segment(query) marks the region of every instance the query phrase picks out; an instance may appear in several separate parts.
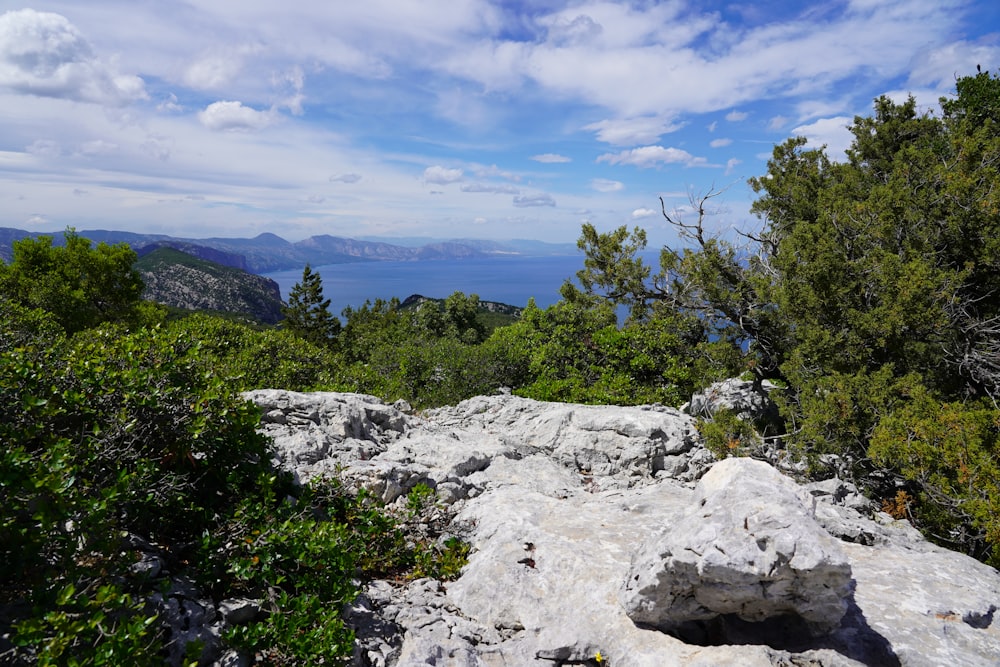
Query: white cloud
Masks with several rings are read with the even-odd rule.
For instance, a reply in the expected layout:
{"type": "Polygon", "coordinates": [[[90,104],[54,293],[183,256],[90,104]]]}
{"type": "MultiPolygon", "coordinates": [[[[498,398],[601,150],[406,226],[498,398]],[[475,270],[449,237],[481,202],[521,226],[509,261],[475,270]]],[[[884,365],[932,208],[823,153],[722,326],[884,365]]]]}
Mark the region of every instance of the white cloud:
{"type": "Polygon", "coordinates": [[[847,128],[853,123],[853,117],[838,116],[818,120],[810,124],[797,126],[791,130],[792,135],[805,137],[811,147],[818,148],[824,145],[827,147],[827,155],[833,160],[843,161],[846,157],[845,150],[850,146],[853,137],[847,128]]]}
{"type": "Polygon", "coordinates": [[[774,115],[769,121],[767,127],[769,131],[778,131],[782,129],[786,126],[789,121],[787,117],[780,115],[774,115]]]}
{"type": "Polygon", "coordinates": [[[426,183],[430,183],[442,185],[458,182],[463,179],[464,173],[462,169],[452,168],[446,168],[442,166],[437,165],[426,168],[421,179],[426,183]]]}
{"type": "Polygon", "coordinates": [[[473,183],[462,185],[460,189],[462,192],[475,193],[515,194],[519,194],[519,189],[513,186],[504,184],[494,184],[473,183]]]}
{"type": "Polygon", "coordinates": [[[731,144],[732,140],[728,138],[721,138],[710,141],[710,147],[715,148],[719,148],[727,146],[731,144]]]}
{"type": "Polygon", "coordinates": [[[920,52],[910,73],[909,84],[925,87],[951,88],[956,74],[972,74],[978,65],[995,70],[1000,59],[1000,45],[986,43],[980,44],[969,43],[964,40],[941,46],[941,47],[920,52]]]}
{"type": "Polygon", "coordinates": [[[557,154],[551,153],[543,153],[545,154],[534,155],[529,159],[542,163],[568,163],[572,161],[571,158],[557,154]]]}
{"type": "Polygon", "coordinates": [[[329,176],[329,182],[339,182],[349,184],[357,183],[362,179],[362,175],[352,172],[350,173],[346,173],[329,176]]]}
{"type": "Polygon", "coordinates": [[[243,105],[240,101],[219,101],[211,104],[198,114],[199,121],[207,128],[216,131],[235,131],[258,130],[265,128],[273,122],[275,114],[270,111],[259,111],[243,105]]]}
{"type": "Polygon", "coordinates": [[[178,102],[177,94],[171,93],[157,105],[157,110],[163,112],[174,112],[172,113],[182,112],[184,109],[178,102]]]}
{"type": "Polygon", "coordinates": [[[614,145],[631,145],[655,142],[664,134],[673,132],[679,129],[684,125],[677,123],[673,123],[662,117],[656,116],[647,116],[626,119],[610,120],[604,120],[586,125],[583,129],[595,131],[599,140],[614,145]]]}
{"type": "Polygon", "coordinates": [[[512,202],[515,207],[552,207],[556,206],[556,202],[552,196],[548,194],[533,195],[515,196],[512,202]]]}
{"type": "Polygon", "coordinates": [[[109,154],[117,151],[119,148],[118,144],[98,139],[85,142],[80,145],[79,150],[80,154],[91,156],[109,154]]]}
{"type": "Polygon", "coordinates": [[[634,210],[631,214],[632,219],[639,219],[651,217],[655,215],[660,212],[655,210],[647,208],[640,208],[634,210]]]}
{"type": "Polygon", "coordinates": [[[614,154],[610,153],[599,156],[596,162],[607,162],[611,164],[619,164],[632,165],[644,168],[652,167],[658,164],[683,164],[687,166],[693,166],[705,163],[704,158],[695,157],[686,151],[672,147],[668,148],[658,145],[641,147],[614,154]]]}
{"type": "Polygon", "coordinates": [[[25,148],[26,152],[35,155],[45,157],[54,157],[60,155],[62,151],[61,147],[57,141],[44,139],[38,139],[25,148]]]}
{"type": "Polygon", "coordinates": [[[736,158],[732,158],[727,161],[725,169],[725,175],[730,175],[737,166],[742,163],[742,160],[736,158]]]}
{"type": "Polygon", "coordinates": [[[748,117],[748,113],[740,111],[734,110],[725,115],[725,119],[730,122],[740,122],[744,120],[748,117]]]}
{"type": "Polygon", "coordinates": [[[231,82],[242,69],[242,59],[233,54],[229,55],[218,54],[203,57],[191,64],[185,71],[182,77],[182,82],[188,87],[199,90],[210,90],[217,89],[231,82]]]}
{"type": "Polygon", "coordinates": [[[66,99],[112,106],[119,106],[147,98],[143,80],[137,76],[120,74],[113,65],[99,59],[78,29],[60,14],[23,9],[0,14],[0,85],[22,94],[66,99]]]}
{"type": "Polygon", "coordinates": [[[591,188],[599,192],[607,193],[620,191],[624,189],[624,184],[619,181],[612,180],[601,178],[596,178],[591,180],[590,185],[591,188]]]}
{"type": "Polygon", "coordinates": [[[488,178],[499,177],[514,182],[521,182],[521,176],[513,172],[499,168],[496,164],[488,166],[474,166],[473,173],[480,178],[488,178]]]}

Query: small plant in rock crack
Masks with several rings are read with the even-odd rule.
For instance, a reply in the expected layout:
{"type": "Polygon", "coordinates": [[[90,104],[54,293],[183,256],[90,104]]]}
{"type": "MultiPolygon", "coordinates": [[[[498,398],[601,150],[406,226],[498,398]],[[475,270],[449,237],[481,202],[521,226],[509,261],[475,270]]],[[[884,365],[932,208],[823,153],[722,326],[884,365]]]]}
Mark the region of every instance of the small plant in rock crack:
{"type": "Polygon", "coordinates": [[[418,544],[415,549],[415,561],[411,574],[412,578],[428,577],[442,581],[452,581],[458,578],[462,569],[467,563],[471,546],[459,538],[454,536],[436,544],[418,544]]]}
{"type": "Polygon", "coordinates": [[[436,505],[436,490],[422,482],[414,486],[407,495],[406,505],[411,517],[416,517],[421,515],[436,505]]]}

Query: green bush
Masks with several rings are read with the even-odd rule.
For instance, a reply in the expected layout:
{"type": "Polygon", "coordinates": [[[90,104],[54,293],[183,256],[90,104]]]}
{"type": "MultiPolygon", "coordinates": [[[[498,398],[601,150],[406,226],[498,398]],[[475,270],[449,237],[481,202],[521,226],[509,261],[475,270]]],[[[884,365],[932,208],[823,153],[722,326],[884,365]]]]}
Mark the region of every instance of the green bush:
{"type": "Polygon", "coordinates": [[[168,327],[170,331],[187,336],[198,343],[199,349],[196,361],[240,390],[267,388],[278,388],[296,391],[306,391],[326,388],[335,382],[340,365],[339,358],[326,346],[315,345],[289,329],[259,328],[213,315],[195,314],[172,322],[168,327]]]}
{"type": "Polygon", "coordinates": [[[943,402],[922,386],[911,387],[907,402],[879,421],[872,437],[869,452],[876,464],[897,468],[906,480],[915,484],[915,503],[909,514],[918,526],[938,540],[1000,567],[1000,411],[988,401],[962,402],[943,402]]]}
{"type": "Polygon", "coordinates": [[[37,314],[6,307],[0,325],[0,340],[18,339],[18,344],[0,349],[0,500],[5,509],[0,529],[0,605],[13,610],[13,640],[23,658],[63,664],[98,664],[108,654],[130,664],[146,664],[162,638],[162,630],[149,622],[141,604],[147,582],[129,570],[140,554],[128,545],[131,534],[157,545],[175,565],[188,561],[205,532],[210,532],[247,497],[257,497],[274,485],[268,443],[256,431],[258,416],[254,407],[238,398],[227,384],[194,361],[198,347],[184,335],[149,329],[125,335],[114,329],[95,329],[70,341],[46,332],[25,336],[25,325],[37,319],[37,314]]]}

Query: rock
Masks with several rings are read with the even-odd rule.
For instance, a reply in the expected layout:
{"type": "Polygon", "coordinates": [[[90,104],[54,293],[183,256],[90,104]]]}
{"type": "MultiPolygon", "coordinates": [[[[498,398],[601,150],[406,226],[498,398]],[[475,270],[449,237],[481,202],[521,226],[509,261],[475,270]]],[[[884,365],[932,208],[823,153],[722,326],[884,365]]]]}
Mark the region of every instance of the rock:
{"type": "Polygon", "coordinates": [[[261,606],[259,601],[240,598],[235,598],[222,601],[218,606],[218,611],[224,623],[229,626],[244,624],[254,620],[261,611],[261,606]]]}
{"type": "Polygon", "coordinates": [[[396,407],[387,405],[379,399],[368,395],[322,392],[309,394],[280,390],[257,390],[243,394],[247,399],[256,403],[262,412],[261,430],[275,441],[277,463],[294,472],[298,480],[305,481],[317,476],[335,475],[342,465],[370,459],[384,451],[388,443],[401,435],[407,424],[407,415],[396,407]]]}
{"type": "Polygon", "coordinates": [[[197,647],[195,654],[201,663],[211,663],[222,655],[222,647],[218,615],[211,601],[200,597],[198,589],[189,581],[182,578],[171,578],[168,592],[155,592],[147,600],[169,632],[167,663],[171,665],[189,664],[191,647],[197,647]]]}
{"type": "Polygon", "coordinates": [[[778,414],[777,407],[768,395],[778,387],[767,381],[758,386],[752,381],[733,378],[714,383],[701,392],[695,394],[689,403],[682,407],[684,411],[694,416],[710,419],[718,410],[727,410],[744,416],[754,422],[774,420],[778,414]]]}
{"type": "Polygon", "coordinates": [[[648,483],[669,464],[675,479],[693,481],[703,473],[709,460],[696,455],[704,451],[693,419],[677,410],[661,406],[624,407],[545,403],[508,395],[472,398],[453,407],[428,411],[425,415],[428,421],[436,424],[458,426],[476,440],[491,439],[502,445],[508,458],[521,458],[538,453],[550,458],[567,468],[587,475],[614,477],[623,484],[648,483]]]}
{"type": "Polygon", "coordinates": [[[731,458],[719,462],[700,480],[691,503],[675,525],[657,531],[637,550],[620,597],[627,614],[637,623],[680,634],[706,631],[712,621],[731,614],[746,622],[759,622],[792,614],[802,620],[812,635],[826,635],[841,624],[853,586],[850,566],[840,546],[814,519],[813,500],[809,493],[765,463],[749,459],[731,458]]]}
{"type": "Polygon", "coordinates": [[[995,665],[1000,651],[1000,572],[928,543],[910,525],[879,513],[850,485],[835,479],[800,487],[764,463],[741,460],[715,462],[701,444],[691,416],[659,406],[625,408],[544,403],[509,395],[482,397],[415,415],[367,396],[264,391],[248,394],[265,410],[261,428],[275,438],[278,459],[301,478],[336,473],[350,485],[367,487],[388,503],[403,503],[407,492],[420,482],[437,491],[434,520],[472,545],[469,560],[456,582],[370,582],[345,616],[358,635],[354,666],[453,665],[547,667],[594,663],[597,650],[614,667],[814,665],[824,667],[870,665],[995,665]],[[666,576],[666,551],[682,553],[687,545],[702,549],[703,558],[679,559],[677,580],[666,576]],[[633,621],[629,608],[653,614],[651,621],[633,621]],[[636,574],[653,588],[642,594],[632,583],[636,574]],[[691,594],[680,594],[675,582],[686,582],[691,594]],[[663,608],[668,597],[678,612],[663,608]],[[731,557],[745,554],[743,565],[731,557]]]}

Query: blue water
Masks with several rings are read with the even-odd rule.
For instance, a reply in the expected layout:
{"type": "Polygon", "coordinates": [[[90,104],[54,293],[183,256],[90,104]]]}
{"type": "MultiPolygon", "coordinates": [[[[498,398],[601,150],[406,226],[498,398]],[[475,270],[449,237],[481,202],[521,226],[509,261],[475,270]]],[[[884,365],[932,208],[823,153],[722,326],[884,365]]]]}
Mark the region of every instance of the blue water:
{"type": "MultiPolygon", "coordinates": [[[[500,302],[522,307],[533,297],[539,307],[545,307],[559,301],[559,287],[583,268],[583,253],[578,255],[533,257],[523,256],[493,256],[485,258],[417,261],[386,261],[324,265],[313,268],[322,276],[325,297],[331,300],[330,312],[339,315],[346,306],[360,307],[368,300],[398,298],[402,300],[414,293],[433,298],[444,298],[457,291],[478,295],[480,300],[500,302]]],[[[263,274],[277,282],[286,301],[291,288],[302,279],[302,269],[272,272],[263,274]]]]}

